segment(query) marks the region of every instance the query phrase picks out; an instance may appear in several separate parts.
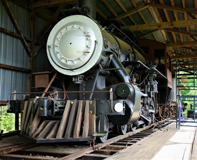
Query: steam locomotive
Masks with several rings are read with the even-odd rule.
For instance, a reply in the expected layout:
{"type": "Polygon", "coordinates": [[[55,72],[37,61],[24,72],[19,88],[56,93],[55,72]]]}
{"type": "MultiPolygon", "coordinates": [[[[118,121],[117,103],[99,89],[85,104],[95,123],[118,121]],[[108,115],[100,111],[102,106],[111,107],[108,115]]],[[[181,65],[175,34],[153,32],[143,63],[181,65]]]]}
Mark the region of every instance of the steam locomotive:
{"type": "Polygon", "coordinates": [[[119,30],[119,34],[113,30],[118,29],[114,26],[107,28],[103,27],[94,20],[89,17],[82,15],[73,15],[65,18],[58,22],[51,31],[48,38],[46,47],[48,59],[54,68],[63,79],[63,84],[62,91],[57,91],[47,96],[38,96],[22,101],[10,101],[11,107],[18,105],[22,107],[21,134],[34,139],[38,143],[68,142],[73,141],[86,141],[96,139],[102,142],[106,142],[109,132],[116,131],[120,134],[124,134],[128,131],[133,131],[138,127],[142,127],[152,124],[155,120],[155,116],[158,112],[158,103],[162,103],[157,95],[162,88],[158,87],[158,81],[166,80],[166,76],[161,72],[156,69],[155,63],[149,63],[146,56],[129,37],[119,30]],[[58,98],[57,95],[64,95],[64,98],[58,98]]]}

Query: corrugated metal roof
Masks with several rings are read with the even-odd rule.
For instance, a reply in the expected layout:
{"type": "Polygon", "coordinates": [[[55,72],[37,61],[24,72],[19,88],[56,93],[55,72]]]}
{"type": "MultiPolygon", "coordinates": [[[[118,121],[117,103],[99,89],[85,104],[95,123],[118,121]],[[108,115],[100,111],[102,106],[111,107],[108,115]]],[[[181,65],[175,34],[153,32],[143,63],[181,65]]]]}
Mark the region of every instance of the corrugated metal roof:
{"type": "Polygon", "coordinates": [[[173,36],[171,32],[169,32],[167,33],[169,37],[171,42],[174,42],[174,40],[173,36]]]}
{"type": "MultiPolygon", "coordinates": [[[[170,6],[171,5],[171,1],[169,0],[165,0],[162,2],[166,3],[164,4],[170,6]]],[[[160,3],[159,0],[158,3],[160,3]]]]}
{"type": "Polygon", "coordinates": [[[148,24],[150,24],[155,23],[155,22],[148,9],[143,9],[145,10],[140,11],[148,24]]]}
{"type": "Polygon", "coordinates": [[[180,20],[184,20],[185,18],[184,13],[178,12],[177,13],[179,21],[180,20]]]}
{"type": "Polygon", "coordinates": [[[158,11],[160,15],[163,22],[167,22],[167,19],[163,10],[164,9],[158,9],[158,11]]]}
{"type": "Polygon", "coordinates": [[[133,9],[134,8],[131,2],[131,0],[120,0],[124,6],[127,10],[128,11],[133,9]]]}
{"type": "Polygon", "coordinates": [[[174,14],[174,13],[175,12],[171,11],[168,10],[167,12],[169,16],[171,21],[176,21],[174,14]]]}
{"type": "MultiPolygon", "coordinates": [[[[186,8],[189,9],[195,9],[195,5],[193,0],[186,0],[186,8]]],[[[178,0],[176,0],[176,1],[177,1],[178,0]]]]}
{"type": "Polygon", "coordinates": [[[144,22],[139,14],[140,13],[135,13],[131,15],[131,16],[137,24],[144,24],[144,22]]]}
{"type": "Polygon", "coordinates": [[[117,14],[121,14],[125,12],[121,9],[121,8],[117,3],[116,1],[112,0],[106,0],[107,3],[110,4],[111,8],[115,10],[117,14]]]}
{"type": "Polygon", "coordinates": [[[139,7],[140,6],[144,5],[145,4],[144,0],[134,0],[136,5],[139,7]]]}
{"type": "Polygon", "coordinates": [[[154,31],[154,34],[157,38],[159,42],[165,42],[165,41],[160,31],[156,31],[155,33],[154,31]]]}
{"type": "Polygon", "coordinates": [[[126,24],[127,25],[134,25],[134,23],[129,19],[131,18],[126,17],[122,19],[126,24]]]}
{"type": "Polygon", "coordinates": [[[97,6],[98,9],[103,13],[104,13],[105,16],[109,17],[113,18],[111,17],[115,17],[114,16],[107,8],[101,1],[98,1],[97,6]]]}
{"type": "Polygon", "coordinates": [[[153,40],[155,40],[154,36],[151,34],[150,34],[146,36],[148,37],[146,38],[153,40]]]}

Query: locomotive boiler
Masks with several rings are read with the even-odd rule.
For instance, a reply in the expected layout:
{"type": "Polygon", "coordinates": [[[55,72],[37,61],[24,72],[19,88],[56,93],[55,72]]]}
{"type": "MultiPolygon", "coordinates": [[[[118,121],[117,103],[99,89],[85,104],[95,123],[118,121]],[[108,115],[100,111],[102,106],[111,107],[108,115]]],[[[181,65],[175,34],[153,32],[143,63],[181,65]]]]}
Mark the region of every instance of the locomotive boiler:
{"type": "MultiPolygon", "coordinates": [[[[63,91],[55,92],[54,94],[61,93],[65,94],[64,98],[59,98],[51,96],[46,97],[36,96],[24,101],[20,101],[20,105],[23,106],[21,125],[21,134],[34,139],[39,143],[48,143],[92,140],[96,138],[102,142],[106,141],[109,133],[116,130],[119,134],[124,134],[128,131],[153,123],[155,119],[157,101],[156,96],[158,92],[158,83],[156,80],[157,75],[163,75],[156,68],[156,64],[148,63],[146,57],[136,49],[136,45],[124,34],[120,31],[124,40],[112,33],[112,31],[102,26],[89,17],[82,15],[73,15],[65,18],[60,21],[54,26],[49,35],[46,46],[47,56],[51,64],[62,78],[64,86],[62,87],[63,91]]],[[[11,106],[18,103],[15,101],[11,101],[11,106]]]]}

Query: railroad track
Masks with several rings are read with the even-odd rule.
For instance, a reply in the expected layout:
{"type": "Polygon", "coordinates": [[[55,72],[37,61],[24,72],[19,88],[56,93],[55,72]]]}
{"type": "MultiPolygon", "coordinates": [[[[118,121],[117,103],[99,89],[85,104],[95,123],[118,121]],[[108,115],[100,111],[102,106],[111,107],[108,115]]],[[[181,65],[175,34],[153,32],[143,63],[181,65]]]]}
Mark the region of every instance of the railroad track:
{"type": "Polygon", "coordinates": [[[0,159],[7,160],[13,159],[18,160],[25,159],[29,160],[44,159],[42,160],[49,159],[65,160],[78,159],[86,160],[91,159],[98,160],[107,158],[111,156],[132,146],[137,145],[138,142],[146,137],[147,137],[157,131],[156,126],[159,126],[159,128],[163,127],[169,124],[171,122],[164,120],[146,127],[138,129],[137,130],[133,132],[129,132],[124,135],[119,135],[112,138],[111,138],[104,143],[93,144],[93,142],[89,144],[87,142],[86,144],[82,143],[69,143],[68,145],[62,144],[51,144],[47,145],[39,144],[32,143],[34,144],[21,144],[0,148],[0,159]],[[46,148],[51,148],[51,150],[46,148]]]}

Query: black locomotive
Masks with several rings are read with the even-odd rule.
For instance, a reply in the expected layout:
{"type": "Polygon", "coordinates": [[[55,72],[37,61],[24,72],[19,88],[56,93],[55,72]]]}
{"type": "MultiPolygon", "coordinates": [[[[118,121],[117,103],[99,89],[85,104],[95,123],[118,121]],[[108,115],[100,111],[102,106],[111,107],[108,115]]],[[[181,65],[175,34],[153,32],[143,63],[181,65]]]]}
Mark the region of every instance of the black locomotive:
{"type": "Polygon", "coordinates": [[[162,82],[166,81],[165,73],[162,73],[156,69],[156,65],[147,61],[147,55],[125,34],[114,26],[112,26],[106,29],[89,17],[82,15],[73,15],[65,18],[56,24],[49,35],[46,48],[48,58],[51,64],[61,77],[63,86],[60,91],[56,91],[46,96],[36,96],[24,101],[11,101],[11,108],[18,105],[22,106],[21,134],[34,139],[39,143],[67,142],[74,141],[83,141],[92,140],[96,138],[102,142],[106,141],[109,133],[115,130],[120,134],[124,134],[128,131],[134,130],[138,127],[142,127],[152,124],[155,120],[155,116],[158,112],[158,103],[164,103],[158,97],[158,92],[163,87],[158,88],[158,83],[157,78],[162,82]]]}

